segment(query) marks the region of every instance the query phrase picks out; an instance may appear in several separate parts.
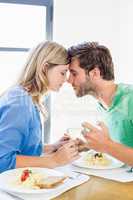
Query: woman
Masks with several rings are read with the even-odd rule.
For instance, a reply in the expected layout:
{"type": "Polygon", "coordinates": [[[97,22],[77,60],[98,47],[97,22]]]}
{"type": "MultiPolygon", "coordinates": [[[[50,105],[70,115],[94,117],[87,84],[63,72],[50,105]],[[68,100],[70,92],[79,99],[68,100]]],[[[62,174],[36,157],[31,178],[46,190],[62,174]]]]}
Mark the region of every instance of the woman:
{"type": "Polygon", "coordinates": [[[43,149],[42,140],[42,127],[40,117],[40,113],[43,117],[45,121],[47,117],[47,112],[42,102],[42,98],[46,95],[49,90],[58,91],[63,84],[66,79],[66,73],[68,69],[68,64],[67,53],[66,49],[62,46],[54,42],[47,41],[39,44],[32,52],[28,59],[24,70],[16,86],[15,86],[10,89],[4,94],[0,97],[0,172],[10,169],[21,167],[26,167],[30,166],[35,167],[49,167],[51,168],[66,164],[78,158],[78,151],[74,141],[73,141],[65,135],[58,143],[51,145],[46,145],[43,149]],[[44,152],[45,152],[44,156],[39,156],[44,152]]]}

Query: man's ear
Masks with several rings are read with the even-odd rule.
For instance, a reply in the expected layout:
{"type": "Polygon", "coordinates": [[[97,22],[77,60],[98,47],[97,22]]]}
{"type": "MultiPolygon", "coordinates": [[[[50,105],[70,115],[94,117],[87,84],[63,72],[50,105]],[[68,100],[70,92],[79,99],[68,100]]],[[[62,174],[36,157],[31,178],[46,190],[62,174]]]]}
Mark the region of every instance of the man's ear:
{"type": "Polygon", "coordinates": [[[95,68],[90,71],[89,70],[89,75],[92,80],[97,79],[99,79],[101,77],[99,68],[97,67],[95,67],[95,68]]]}

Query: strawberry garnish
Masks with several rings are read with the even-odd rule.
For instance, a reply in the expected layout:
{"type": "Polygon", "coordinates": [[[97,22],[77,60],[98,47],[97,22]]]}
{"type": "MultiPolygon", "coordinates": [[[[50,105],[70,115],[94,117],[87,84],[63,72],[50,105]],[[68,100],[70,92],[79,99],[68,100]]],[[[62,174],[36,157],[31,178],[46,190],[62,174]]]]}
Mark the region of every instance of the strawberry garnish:
{"type": "Polygon", "coordinates": [[[21,182],[25,181],[30,175],[32,172],[31,170],[27,169],[25,169],[22,173],[21,178],[21,182]]]}

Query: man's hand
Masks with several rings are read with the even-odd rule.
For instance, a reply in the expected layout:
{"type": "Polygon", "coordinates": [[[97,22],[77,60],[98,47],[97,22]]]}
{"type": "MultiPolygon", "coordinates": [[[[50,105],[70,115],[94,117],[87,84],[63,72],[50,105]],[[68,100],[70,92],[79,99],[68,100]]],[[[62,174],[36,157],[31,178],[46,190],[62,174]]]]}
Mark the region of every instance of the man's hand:
{"type": "Polygon", "coordinates": [[[87,122],[85,122],[81,125],[85,128],[87,128],[91,131],[85,133],[84,136],[88,143],[88,147],[89,145],[90,149],[93,149],[100,152],[106,152],[106,150],[108,146],[111,141],[111,138],[110,140],[108,129],[103,122],[100,122],[99,124],[99,128],[94,127],[93,125],[87,122]]]}

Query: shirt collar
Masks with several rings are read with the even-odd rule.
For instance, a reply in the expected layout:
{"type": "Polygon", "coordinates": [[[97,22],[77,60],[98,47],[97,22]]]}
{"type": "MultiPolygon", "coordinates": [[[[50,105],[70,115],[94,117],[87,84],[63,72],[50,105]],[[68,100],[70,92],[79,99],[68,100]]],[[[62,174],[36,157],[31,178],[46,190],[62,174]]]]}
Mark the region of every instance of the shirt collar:
{"type": "Polygon", "coordinates": [[[104,104],[103,106],[101,102],[99,102],[100,107],[101,107],[105,110],[109,111],[115,106],[116,106],[120,99],[123,95],[123,84],[121,83],[120,82],[117,86],[117,88],[114,96],[112,100],[112,102],[110,106],[108,108],[104,107],[104,104]]]}

